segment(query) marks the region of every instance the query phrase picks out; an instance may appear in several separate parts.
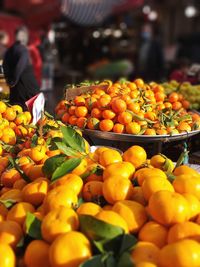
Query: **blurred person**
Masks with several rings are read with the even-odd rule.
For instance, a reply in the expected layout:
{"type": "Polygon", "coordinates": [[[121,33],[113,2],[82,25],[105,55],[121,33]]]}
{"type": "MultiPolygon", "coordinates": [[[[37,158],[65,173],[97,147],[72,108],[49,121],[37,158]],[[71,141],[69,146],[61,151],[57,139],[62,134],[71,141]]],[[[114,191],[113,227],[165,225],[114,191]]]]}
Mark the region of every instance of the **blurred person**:
{"type": "Polygon", "coordinates": [[[42,74],[42,59],[39,48],[38,48],[40,44],[40,39],[35,37],[32,41],[32,42],[29,43],[28,48],[30,55],[33,67],[35,77],[39,85],[40,86],[41,86],[42,74]]]}
{"type": "Polygon", "coordinates": [[[9,37],[7,33],[3,31],[0,31],[0,61],[3,60],[4,55],[7,49],[8,44],[9,40],[9,37]]]}
{"type": "Polygon", "coordinates": [[[17,104],[21,105],[25,110],[26,108],[25,102],[29,99],[39,93],[39,86],[36,80],[31,62],[30,57],[27,46],[29,39],[29,35],[28,31],[26,27],[22,26],[16,30],[16,34],[15,36],[16,40],[14,44],[8,49],[5,55],[3,62],[3,68],[6,80],[10,88],[10,104],[17,104]]]}
{"type": "Polygon", "coordinates": [[[162,79],[163,77],[164,63],[164,59],[162,46],[160,42],[155,34],[155,30],[151,24],[147,23],[142,26],[141,35],[141,42],[138,54],[137,71],[137,75],[143,78],[144,80],[149,81],[158,81],[162,79]]]}

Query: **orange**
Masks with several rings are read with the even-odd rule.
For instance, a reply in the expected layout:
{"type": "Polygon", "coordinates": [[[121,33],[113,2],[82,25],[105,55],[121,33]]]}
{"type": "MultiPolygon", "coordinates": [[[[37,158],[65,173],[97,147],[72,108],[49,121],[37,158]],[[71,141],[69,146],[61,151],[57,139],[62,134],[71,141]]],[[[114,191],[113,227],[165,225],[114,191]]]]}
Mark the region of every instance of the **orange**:
{"type": "Polygon", "coordinates": [[[151,217],[157,222],[167,226],[170,225],[177,223],[183,222],[187,220],[189,216],[189,206],[187,201],[182,195],[177,193],[164,190],[156,192],[150,197],[150,198],[148,206],[148,211],[151,217]],[[170,204],[173,203],[173,205],[170,204]]]}
{"type": "Polygon", "coordinates": [[[103,180],[105,180],[111,176],[115,175],[119,175],[125,178],[131,179],[135,171],[135,167],[129,162],[115,162],[117,163],[113,163],[107,166],[103,172],[103,180]]]}
{"type": "Polygon", "coordinates": [[[3,267],[15,267],[16,265],[16,258],[14,253],[10,246],[6,244],[0,243],[0,266],[3,267]]]}
{"type": "Polygon", "coordinates": [[[12,145],[14,145],[16,142],[16,136],[14,130],[9,127],[5,127],[2,131],[1,141],[2,141],[7,144],[12,145]]]}
{"type": "Polygon", "coordinates": [[[182,103],[183,108],[188,109],[190,108],[190,102],[186,100],[184,100],[180,103],[182,103]]]}
{"type": "Polygon", "coordinates": [[[21,113],[17,114],[17,115],[14,121],[16,125],[18,125],[25,124],[23,125],[27,124],[27,118],[25,114],[24,113],[21,113]]]}
{"type": "Polygon", "coordinates": [[[99,159],[99,163],[103,166],[105,167],[113,163],[120,162],[122,162],[122,158],[120,154],[117,150],[113,149],[106,149],[106,150],[101,153],[100,152],[99,159]]]}
{"type": "Polygon", "coordinates": [[[164,164],[166,159],[162,156],[158,154],[153,156],[152,156],[150,160],[150,164],[155,168],[157,168],[162,169],[162,168],[164,164]]]}
{"type": "Polygon", "coordinates": [[[9,121],[14,121],[16,117],[16,115],[17,115],[15,110],[11,107],[7,107],[4,113],[3,114],[3,118],[7,119],[9,121]]]}
{"type": "Polygon", "coordinates": [[[129,179],[122,177],[124,176],[113,175],[108,178],[103,182],[103,186],[102,188],[104,197],[109,204],[113,204],[120,200],[130,199],[132,195],[133,191],[133,187],[131,182],[129,179]],[[120,191],[119,189],[120,187],[120,191]]]}
{"type": "Polygon", "coordinates": [[[144,81],[142,79],[138,78],[134,80],[134,84],[135,83],[137,87],[142,88],[144,85],[144,81]]]}
{"type": "Polygon", "coordinates": [[[49,248],[50,248],[49,244],[42,240],[34,240],[30,242],[25,251],[24,257],[24,261],[26,265],[26,267],[46,267],[50,267],[49,256],[49,248]]]}
{"type": "Polygon", "coordinates": [[[83,187],[82,194],[85,201],[95,201],[99,200],[99,196],[100,198],[103,194],[102,188],[103,186],[103,182],[99,181],[90,181],[86,183],[85,184],[83,187]]]}
{"type": "Polygon", "coordinates": [[[127,107],[127,109],[133,112],[134,113],[138,114],[140,111],[140,107],[139,103],[129,103],[127,107]]]}
{"type": "Polygon", "coordinates": [[[2,173],[1,177],[1,181],[4,186],[8,187],[12,187],[15,182],[21,178],[21,175],[20,174],[16,169],[12,168],[10,169],[8,169],[2,173]]]}
{"type": "Polygon", "coordinates": [[[200,202],[196,196],[192,194],[185,193],[183,194],[182,194],[187,201],[189,205],[189,212],[190,210],[189,214],[190,212],[189,219],[191,220],[195,218],[200,212],[200,202]]]}
{"type": "Polygon", "coordinates": [[[162,101],[163,102],[166,96],[163,92],[156,92],[154,96],[155,96],[156,102],[158,102],[162,101]]]}
{"type": "Polygon", "coordinates": [[[44,157],[46,152],[46,148],[42,145],[38,145],[32,148],[31,149],[29,155],[29,156],[33,161],[37,162],[41,161],[44,157]]]}
{"type": "Polygon", "coordinates": [[[73,206],[77,205],[78,201],[77,195],[73,192],[75,191],[70,190],[63,185],[61,185],[49,191],[44,200],[43,204],[44,212],[47,213],[53,209],[58,207],[60,206],[64,206],[70,208],[73,206]]]}
{"type": "Polygon", "coordinates": [[[76,117],[85,117],[87,115],[88,111],[86,107],[84,106],[78,106],[77,108],[76,106],[75,113],[76,117]]]}
{"type": "Polygon", "coordinates": [[[182,108],[182,106],[181,102],[177,101],[175,102],[173,102],[172,105],[172,109],[176,111],[182,108]]]}
{"type": "Polygon", "coordinates": [[[0,101],[0,112],[1,114],[5,112],[7,108],[7,105],[2,101],[0,101]]]}
{"type": "Polygon", "coordinates": [[[123,160],[129,162],[130,162],[136,167],[134,168],[138,168],[140,166],[146,161],[147,157],[146,151],[140,146],[135,145],[135,146],[130,147],[129,149],[124,152],[123,156],[123,160]]]}
{"type": "Polygon", "coordinates": [[[81,161],[81,163],[74,169],[73,170],[71,173],[77,175],[82,175],[87,169],[88,163],[87,165],[87,161],[84,157],[81,161]]]}
{"type": "Polygon", "coordinates": [[[192,176],[199,177],[200,175],[197,171],[190,167],[186,165],[182,165],[174,169],[173,174],[176,176],[183,175],[181,174],[186,175],[192,176]]]}
{"type": "Polygon", "coordinates": [[[0,203],[0,221],[1,221],[5,220],[7,215],[8,211],[4,204],[0,203]]]}
{"type": "Polygon", "coordinates": [[[103,210],[96,214],[98,215],[94,216],[98,219],[110,224],[120,227],[124,230],[125,233],[127,233],[129,232],[127,223],[126,222],[119,214],[113,211],[109,210],[103,210]]]}
{"type": "Polygon", "coordinates": [[[83,117],[79,117],[77,120],[76,125],[80,128],[85,128],[85,127],[87,123],[87,118],[83,117]]]}
{"type": "Polygon", "coordinates": [[[167,242],[168,229],[162,225],[158,223],[153,221],[150,221],[143,225],[143,226],[140,230],[138,235],[138,239],[141,241],[143,241],[150,242],[154,244],[158,247],[161,248],[168,243],[167,242]]]}
{"type": "Polygon", "coordinates": [[[44,177],[44,174],[42,170],[43,164],[33,165],[35,164],[30,163],[30,165],[26,165],[26,166],[24,170],[25,173],[30,179],[32,181],[36,180],[37,178],[44,177]]]}
{"type": "Polygon", "coordinates": [[[191,194],[195,196],[200,200],[200,176],[198,177],[186,175],[182,174],[183,175],[176,176],[176,177],[173,182],[173,186],[176,192],[181,193],[179,194],[187,193],[191,194]]]}
{"type": "Polygon", "coordinates": [[[87,98],[85,101],[85,106],[86,106],[88,110],[90,110],[95,107],[96,107],[97,99],[91,96],[92,97],[87,98]]]}
{"type": "Polygon", "coordinates": [[[14,221],[8,220],[6,221],[4,221],[0,222],[0,243],[8,244],[14,248],[16,248],[17,245],[23,236],[23,232],[22,229],[18,223],[14,221]]]}
{"type": "Polygon", "coordinates": [[[77,123],[77,117],[75,115],[71,115],[69,118],[68,124],[69,122],[70,125],[74,125],[74,127],[77,123]]]}
{"type": "MultiPolygon", "coordinates": [[[[10,190],[6,190],[3,194],[2,192],[1,197],[0,199],[3,200],[8,200],[10,199],[15,201],[18,202],[22,201],[22,195],[21,190],[17,189],[8,189],[10,190]]],[[[6,189],[6,187],[2,188],[5,189],[6,189]]]]}
{"type": "Polygon", "coordinates": [[[127,106],[125,101],[121,99],[117,99],[113,101],[111,105],[112,109],[115,113],[120,113],[126,110],[127,106]]]}
{"type": "Polygon", "coordinates": [[[170,244],[167,245],[162,248],[159,254],[159,261],[158,266],[161,267],[196,267],[200,266],[200,244],[197,242],[193,240],[189,239],[186,239],[170,244]]]}
{"type": "Polygon", "coordinates": [[[139,230],[147,220],[147,214],[145,208],[140,204],[134,201],[127,200],[123,200],[115,203],[113,207],[113,211],[114,211],[117,213],[127,222],[129,231],[132,233],[137,233],[139,230]]]}
{"type": "Polygon", "coordinates": [[[68,123],[70,115],[68,113],[64,113],[61,117],[61,121],[64,123],[68,123]]]}
{"type": "Polygon", "coordinates": [[[132,117],[131,113],[125,111],[121,113],[120,113],[117,118],[119,123],[124,124],[122,125],[130,124],[128,123],[132,122],[132,117]]]}
{"type": "Polygon", "coordinates": [[[111,110],[107,109],[102,112],[102,117],[105,119],[111,119],[112,120],[115,116],[116,114],[111,110]]]}
{"type": "Polygon", "coordinates": [[[23,188],[27,183],[24,179],[20,178],[20,179],[16,181],[13,185],[13,189],[19,189],[19,190],[23,189],[23,188]]]}
{"type": "Polygon", "coordinates": [[[102,117],[102,111],[98,108],[93,108],[91,111],[91,117],[99,119],[102,117]]]}
{"type": "Polygon", "coordinates": [[[186,122],[183,121],[179,123],[177,127],[178,131],[181,132],[186,132],[184,131],[190,132],[191,130],[191,126],[186,122]]]}
{"type": "Polygon", "coordinates": [[[108,94],[108,97],[105,97],[104,95],[98,99],[96,103],[96,104],[99,109],[103,109],[108,108],[111,100],[111,98],[108,94]]]}
{"type": "Polygon", "coordinates": [[[112,128],[113,132],[118,133],[123,133],[125,129],[124,125],[120,124],[121,123],[116,123],[115,125],[114,123],[113,130],[112,128]]]}
{"type": "Polygon", "coordinates": [[[70,115],[74,115],[75,113],[75,111],[76,107],[74,106],[70,106],[68,110],[68,112],[70,115]]]}
{"type": "Polygon", "coordinates": [[[26,117],[27,121],[27,125],[28,124],[31,122],[32,118],[31,113],[29,111],[25,111],[24,113],[26,117]]]}
{"type": "Polygon", "coordinates": [[[143,195],[141,186],[134,186],[133,189],[133,193],[131,197],[131,200],[135,201],[143,205],[144,206],[146,206],[147,203],[143,195]]]}
{"type": "Polygon", "coordinates": [[[79,221],[78,216],[75,211],[71,208],[63,207],[65,206],[61,206],[57,208],[56,208],[51,211],[43,218],[41,228],[42,236],[44,240],[50,243],[52,243],[55,239],[55,238],[61,234],[69,232],[73,230],[78,230],[79,225],[79,221]]]}
{"type": "Polygon", "coordinates": [[[74,191],[77,195],[81,192],[83,185],[83,181],[78,175],[71,173],[70,173],[61,177],[52,184],[51,185],[52,188],[55,188],[59,186],[64,185],[66,189],[67,188],[74,191]]]}
{"type": "Polygon", "coordinates": [[[168,98],[169,98],[169,102],[173,103],[179,100],[179,95],[175,92],[174,92],[170,94],[168,98]]]}
{"type": "Polygon", "coordinates": [[[134,267],[157,267],[157,265],[153,263],[146,261],[142,261],[140,262],[139,262],[135,264],[134,263],[134,267]]]}
{"type": "Polygon", "coordinates": [[[85,202],[87,203],[82,203],[79,207],[76,212],[80,215],[82,214],[86,215],[90,215],[94,216],[103,209],[98,205],[92,202],[85,202]]]}
{"type": "Polygon", "coordinates": [[[90,243],[89,241],[82,233],[74,231],[72,231],[65,234],[58,236],[52,244],[50,248],[49,254],[51,267],[77,267],[92,256],[92,252],[90,243]]]}
{"type": "Polygon", "coordinates": [[[74,102],[76,106],[84,106],[85,102],[85,98],[81,96],[77,96],[74,98],[74,102]]]}
{"type": "Polygon", "coordinates": [[[22,190],[22,195],[23,201],[27,202],[35,206],[39,206],[43,201],[47,193],[48,189],[48,180],[45,178],[39,178],[35,180],[35,181],[28,184],[24,186],[24,187],[22,190]]]}
{"type": "Polygon", "coordinates": [[[114,124],[112,120],[108,119],[104,119],[100,121],[99,126],[100,130],[102,131],[106,131],[107,132],[112,131],[114,124]]]}
{"type": "Polygon", "coordinates": [[[146,178],[142,184],[142,190],[144,198],[148,201],[152,194],[158,191],[162,190],[166,190],[172,192],[174,192],[174,189],[171,183],[166,179],[162,177],[158,176],[151,176],[146,178]]]}
{"type": "Polygon", "coordinates": [[[145,130],[144,135],[156,135],[156,131],[153,129],[149,128],[145,130]]]}
{"type": "Polygon", "coordinates": [[[126,125],[126,131],[129,135],[130,134],[136,135],[140,133],[141,129],[140,125],[136,122],[131,122],[127,124],[126,125]]]}
{"type": "Polygon", "coordinates": [[[96,118],[92,118],[92,117],[88,119],[87,122],[87,127],[92,130],[97,130],[99,127],[99,123],[100,121],[96,118]]]}
{"type": "Polygon", "coordinates": [[[29,212],[33,213],[35,210],[34,206],[29,203],[25,202],[22,202],[15,204],[8,212],[7,216],[7,220],[11,220],[16,222],[20,224],[21,225],[23,225],[26,218],[27,213],[29,212]]]}
{"type": "Polygon", "coordinates": [[[182,239],[186,239],[187,238],[195,240],[199,242],[200,240],[200,225],[199,225],[196,223],[188,221],[184,222],[173,225],[169,230],[168,235],[168,243],[173,243],[178,241],[182,239]]]}
{"type": "Polygon", "coordinates": [[[131,257],[134,263],[137,264],[140,262],[144,262],[144,261],[156,264],[157,266],[159,253],[160,252],[159,248],[154,244],[149,242],[141,241],[139,241],[134,247],[131,253],[131,257]]]}
{"type": "Polygon", "coordinates": [[[138,179],[137,180],[138,183],[141,187],[144,181],[147,177],[157,176],[167,179],[167,177],[165,173],[161,170],[156,168],[142,168],[138,170],[134,173],[134,179],[138,179]]]}

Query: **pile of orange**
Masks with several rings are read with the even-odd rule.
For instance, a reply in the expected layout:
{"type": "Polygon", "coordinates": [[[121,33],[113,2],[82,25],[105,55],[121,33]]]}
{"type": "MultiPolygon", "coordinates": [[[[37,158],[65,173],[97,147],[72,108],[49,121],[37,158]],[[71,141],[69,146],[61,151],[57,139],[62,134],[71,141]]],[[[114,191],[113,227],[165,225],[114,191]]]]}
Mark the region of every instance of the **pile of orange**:
{"type": "Polygon", "coordinates": [[[110,80],[105,89],[100,85],[93,90],[77,96],[71,101],[62,100],[57,104],[55,111],[58,118],[62,120],[63,123],[82,128],[87,128],[91,130],[97,130],[122,134],[125,133],[135,135],[154,135],[177,134],[194,130],[200,129],[200,115],[188,111],[190,104],[181,94],[174,92],[168,95],[165,94],[164,86],[154,83],[147,84],[141,79],[137,79],[132,82],[118,82],[112,83],[110,80]]]}
{"type": "MultiPolygon", "coordinates": [[[[95,243],[92,237],[95,237],[96,232],[91,230],[88,235],[82,230],[81,221],[82,216],[87,215],[98,222],[104,222],[107,227],[117,227],[123,230],[123,236],[134,236],[138,239],[134,246],[126,250],[126,256],[129,260],[129,266],[144,267],[196,267],[200,265],[200,174],[193,169],[184,165],[174,169],[171,161],[162,155],[156,155],[148,160],[146,152],[141,146],[132,146],[121,154],[117,150],[105,147],[99,147],[93,152],[78,153],[74,156],[66,156],[63,151],[66,151],[66,144],[64,149],[52,146],[51,141],[56,140],[62,140],[63,134],[56,122],[45,118],[36,127],[35,132],[43,130],[43,134],[34,141],[34,135],[26,139],[26,145],[21,145],[21,150],[14,155],[10,154],[18,167],[9,163],[8,153],[3,150],[0,160],[0,179],[1,183],[0,196],[0,267],[77,267],[92,259],[92,256],[101,255],[100,251],[94,249],[95,243]],[[57,159],[62,154],[66,161],[80,156],[80,163],[68,173],[60,176],[57,180],[52,181],[52,175],[45,175],[44,168],[47,159],[57,159]],[[40,126],[48,123],[52,126],[52,130],[46,131],[40,126]],[[36,223],[26,222],[30,216],[37,218],[36,223]],[[168,167],[166,167],[166,160],[168,160],[168,167]]],[[[70,106],[69,110],[78,116],[84,114],[81,118],[86,118],[88,110],[85,106],[87,99],[76,98],[76,106],[70,106]],[[84,105],[79,105],[79,101],[83,101],[84,105]]],[[[127,118],[122,116],[126,106],[123,99],[116,98],[109,113],[119,114],[120,121],[124,122],[127,118]]],[[[109,99],[99,98],[102,106],[109,99]]],[[[102,254],[102,259],[106,260],[106,258],[113,253],[109,251],[108,255],[102,254]]],[[[101,120],[101,125],[106,121],[101,120]]]]}

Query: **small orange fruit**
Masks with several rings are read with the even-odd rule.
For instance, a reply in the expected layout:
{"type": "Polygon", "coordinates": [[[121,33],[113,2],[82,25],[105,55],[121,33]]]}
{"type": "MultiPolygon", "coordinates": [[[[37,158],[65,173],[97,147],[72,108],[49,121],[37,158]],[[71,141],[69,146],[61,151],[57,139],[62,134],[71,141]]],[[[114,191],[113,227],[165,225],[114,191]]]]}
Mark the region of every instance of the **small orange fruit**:
{"type": "Polygon", "coordinates": [[[135,146],[130,147],[129,149],[124,152],[123,156],[123,160],[129,162],[131,162],[135,167],[136,168],[137,168],[142,165],[146,161],[147,157],[146,151],[140,146],[135,145],[135,146]]]}
{"type": "Polygon", "coordinates": [[[95,217],[98,219],[110,224],[112,224],[116,226],[120,227],[126,232],[124,233],[128,233],[129,232],[127,223],[126,222],[119,214],[113,211],[107,210],[103,210],[99,212],[95,217]]]}

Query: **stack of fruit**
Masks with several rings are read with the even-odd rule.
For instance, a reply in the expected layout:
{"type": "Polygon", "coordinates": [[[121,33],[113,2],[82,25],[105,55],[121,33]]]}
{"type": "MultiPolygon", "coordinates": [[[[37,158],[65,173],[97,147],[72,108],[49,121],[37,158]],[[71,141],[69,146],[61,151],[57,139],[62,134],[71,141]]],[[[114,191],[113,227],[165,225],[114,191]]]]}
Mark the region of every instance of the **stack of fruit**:
{"type": "Polygon", "coordinates": [[[0,173],[1,184],[0,197],[0,267],[87,267],[92,266],[127,267],[131,266],[142,267],[186,267],[200,266],[200,174],[193,169],[183,165],[175,168],[171,160],[162,155],[156,155],[148,160],[145,150],[139,146],[132,146],[122,154],[112,148],[100,147],[91,154],[88,143],[81,136],[79,132],[52,119],[44,117],[34,129],[31,136],[27,135],[17,139],[15,144],[11,144],[10,152],[6,151],[6,147],[4,143],[0,164],[1,168],[0,173]]]}
{"type": "Polygon", "coordinates": [[[173,81],[163,83],[162,85],[165,89],[165,92],[167,95],[172,93],[175,92],[180,94],[186,99],[190,102],[190,108],[192,109],[199,110],[200,108],[200,85],[193,85],[189,82],[185,82],[181,83],[181,84],[176,81],[172,80],[173,81]]]}
{"type": "Polygon", "coordinates": [[[64,123],[81,128],[87,128],[93,130],[110,131],[121,134],[124,133],[135,135],[155,135],[178,134],[186,131],[188,132],[195,130],[200,129],[200,115],[186,112],[190,105],[190,103],[182,97],[183,96],[174,92],[168,96],[164,93],[164,87],[155,83],[145,84],[143,80],[137,79],[133,82],[119,82],[113,83],[109,81],[107,88],[106,90],[101,89],[101,85],[94,90],[77,96],[71,101],[64,100],[59,103],[58,104],[55,110],[57,116],[64,123]]]}

